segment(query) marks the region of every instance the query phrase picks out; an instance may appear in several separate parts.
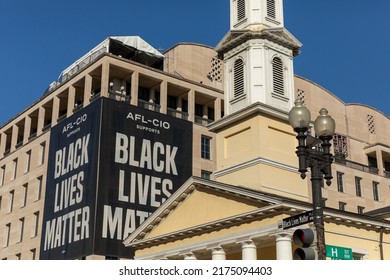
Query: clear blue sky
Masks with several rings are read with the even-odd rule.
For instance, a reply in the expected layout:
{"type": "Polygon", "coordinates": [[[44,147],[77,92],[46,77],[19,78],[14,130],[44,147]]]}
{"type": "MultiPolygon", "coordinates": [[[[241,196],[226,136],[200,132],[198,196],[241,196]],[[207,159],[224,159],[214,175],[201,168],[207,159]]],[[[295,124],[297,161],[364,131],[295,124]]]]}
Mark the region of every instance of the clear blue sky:
{"type": "MultiPolygon", "coordinates": [[[[195,42],[215,46],[229,29],[229,0],[164,0],[151,0],[147,1],[121,0],[102,1],[96,0],[69,0],[65,1],[47,0],[24,1],[20,0],[0,0],[0,125],[11,119],[41,97],[48,85],[57,78],[60,72],[110,35],[139,35],[157,49],[167,49],[179,42],[195,42]]],[[[302,54],[295,58],[295,73],[309,79],[326,88],[347,103],[363,103],[374,107],[390,116],[390,73],[388,52],[390,48],[390,0],[284,0],[285,27],[303,43],[302,54]]]]}

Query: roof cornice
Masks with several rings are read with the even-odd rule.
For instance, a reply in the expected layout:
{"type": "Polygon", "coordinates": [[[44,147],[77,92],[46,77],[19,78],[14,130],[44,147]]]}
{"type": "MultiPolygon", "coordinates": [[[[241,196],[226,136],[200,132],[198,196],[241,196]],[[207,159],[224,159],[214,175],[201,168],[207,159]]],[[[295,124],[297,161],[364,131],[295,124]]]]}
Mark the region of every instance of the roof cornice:
{"type": "Polygon", "coordinates": [[[209,130],[215,132],[227,126],[231,125],[249,117],[255,115],[268,115],[285,122],[288,122],[288,112],[268,105],[260,102],[257,102],[240,110],[230,114],[208,125],[209,130]]]}
{"type": "Polygon", "coordinates": [[[259,30],[252,30],[248,29],[242,30],[233,30],[227,33],[215,49],[218,53],[221,58],[225,53],[232,49],[249,40],[256,39],[267,39],[271,41],[275,42],[288,48],[292,50],[294,56],[299,55],[299,50],[302,46],[302,43],[297,40],[287,29],[283,28],[268,28],[264,29],[260,28],[259,30]]]}

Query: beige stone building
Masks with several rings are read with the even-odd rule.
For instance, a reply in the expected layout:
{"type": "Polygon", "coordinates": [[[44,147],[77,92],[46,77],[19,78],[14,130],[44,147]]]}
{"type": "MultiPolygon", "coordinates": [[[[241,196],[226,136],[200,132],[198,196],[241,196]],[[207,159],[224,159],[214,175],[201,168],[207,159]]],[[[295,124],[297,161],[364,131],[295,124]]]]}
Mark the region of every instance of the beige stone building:
{"type": "MultiPolygon", "coordinates": [[[[98,98],[110,98],[193,122],[193,176],[123,242],[134,249],[136,259],[291,259],[294,246],[292,240],[293,229],[282,230],[280,220],[312,209],[310,179],[301,180],[297,170],[298,162],[295,152],[297,144],[295,133],[288,123],[288,113],[297,98],[303,100],[314,118],[322,107],[326,107],[336,122],[336,132],[332,148],[335,158],[332,185],[322,188],[325,206],[325,234],[327,244],[351,249],[355,259],[390,259],[390,222],[364,213],[388,206],[390,159],[388,135],[389,118],[373,108],[356,104],[346,104],[324,88],[299,76],[294,76],[293,60],[302,44],[283,25],[283,1],[231,0],[231,29],[215,48],[196,44],[177,44],[162,55],[151,46],[137,51],[130,41],[142,39],[135,37],[110,37],[69,67],[41,98],[2,126],[0,132],[0,259],[39,259],[50,134],[51,128],[98,98]]],[[[106,256],[90,255],[85,259],[104,259],[106,256]]]]}
{"type": "Polygon", "coordinates": [[[221,61],[216,58],[216,52],[210,47],[194,44],[178,44],[162,55],[149,46],[143,53],[131,46],[129,40],[143,40],[137,37],[110,37],[63,72],[60,77],[40,99],[1,127],[0,170],[0,259],[36,259],[39,255],[39,250],[41,233],[50,133],[49,129],[100,97],[111,98],[124,101],[140,107],[188,120],[194,123],[193,130],[193,175],[209,178],[215,169],[215,155],[211,147],[215,146],[214,134],[206,129],[207,124],[220,118],[223,113],[223,91],[221,61]]]}

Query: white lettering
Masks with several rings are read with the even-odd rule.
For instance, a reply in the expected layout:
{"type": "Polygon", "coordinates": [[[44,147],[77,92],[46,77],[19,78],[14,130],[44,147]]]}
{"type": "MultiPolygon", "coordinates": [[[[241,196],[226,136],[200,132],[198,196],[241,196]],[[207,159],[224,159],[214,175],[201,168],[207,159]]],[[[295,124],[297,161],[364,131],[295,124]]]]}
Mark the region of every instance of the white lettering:
{"type": "Polygon", "coordinates": [[[50,221],[46,221],[46,225],[44,247],[44,251],[52,249],[72,243],[76,241],[83,240],[89,238],[89,232],[90,210],[88,206],[77,209],[66,214],[58,217],[50,221]]]}
{"type": "Polygon", "coordinates": [[[135,230],[151,213],[130,209],[126,209],[126,215],[127,216],[123,217],[123,209],[119,207],[115,207],[113,215],[112,207],[108,205],[104,205],[102,236],[103,238],[107,238],[121,240],[125,238],[135,230]]]}
{"type": "Polygon", "coordinates": [[[125,164],[127,163],[131,166],[144,168],[158,172],[164,172],[168,174],[178,175],[175,159],[178,151],[178,147],[163,144],[159,142],[150,143],[152,142],[147,139],[143,139],[139,148],[136,142],[136,138],[132,136],[127,137],[126,135],[120,133],[116,133],[115,161],[116,163],[125,164]],[[138,151],[140,151],[139,157],[136,156],[138,151]]]}
{"type": "Polygon", "coordinates": [[[54,179],[64,175],[71,171],[80,167],[89,162],[88,153],[88,149],[90,134],[89,134],[81,138],[77,139],[75,143],[71,143],[68,147],[65,147],[60,150],[56,151],[55,158],[54,179]]]}

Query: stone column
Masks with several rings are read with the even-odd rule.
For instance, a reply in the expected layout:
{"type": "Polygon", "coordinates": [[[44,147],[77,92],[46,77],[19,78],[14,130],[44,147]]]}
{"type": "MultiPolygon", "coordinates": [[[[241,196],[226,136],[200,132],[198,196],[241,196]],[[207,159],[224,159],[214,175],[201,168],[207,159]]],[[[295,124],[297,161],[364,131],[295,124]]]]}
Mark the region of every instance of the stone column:
{"type": "Polygon", "coordinates": [[[17,143],[18,141],[18,137],[19,127],[17,125],[13,125],[12,127],[12,131],[11,142],[10,152],[13,152],[16,148],[17,143]]]}
{"type": "Polygon", "coordinates": [[[214,247],[216,248],[212,248],[212,260],[226,260],[226,253],[222,247],[214,247]]]}
{"type": "Polygon", "coordinates": [[[277,260],[292,260],[292,234],[290,233],[280,233],[275,236],[276,238],[276,256],[277,260]]]}
{"type": "Polygon", "coordinates": [[[195,92],[192,88],[188,93],[188,111],[189,117],[188,115],[188,120],[194,122],[195,120],[195,92]]]}
{"type": "Polygon", "coordinates": [[[160,112],[164,114],[168,113],[167,112],[167,104],[168,86],[167,81],[162,81],[160,85],[160,106],[161,104],[160,112]]]}
{"type": "Polygon", "coordinates": [[[257,249],[255,244],[252,240],[248,240],[241,243],[242,249],[242,260],[257,260],[257,249]]]}
{"type": "Polygon", "coordinates": [[[69,116],[73,115],[73,111],[75,107],[75,99],[76,89],[73,85],[69,87],[68,94],[67,112],[67,117],[71,117],[69,116]]]}
{"type": "Polygon", "coordinates": [[[40,109],[39,110],[37,124],[37,135],[40,135],[42,132],[44,126],[45,118],[45,111],[46,109],[42,106],[38,108],[40,109]]]}
{"type": "Polygon", "coordinates": [[[214,116],[215,120],[219,120],[222,116],[222,102],[221,98],[218,98],[214,100],[214,116]]]}
{"type": "Polygon", "coordinates": [[[53,99],[52,116],[52,126],[56,125],[58,122],[59,113],[60,105],[60,100],[58,96],[55,96],[53,99]]]}
{"type": "Polygon", "coordinates": [[[382,153],[381,149],[378,147],[376,150],[376,155],[378,168],[379,172],[377,173],[381,176],[384,176],[384,165],[382,153]]]}
{"type": "Polygon", "coordinates": [[[5,133],[1,133],[0,138],[1,142],[0,143],[0,157],[1,159],[4,155],[5,150],[6,146],[7,138],[7,134],[5,133]]]}
{"type": "Polygon", "coordinates": [[[108,94],[109,86],[109,74],[110,66],[108,62],[104,62],[102,65],[101,83],[101,96],[108,97],[109,97],[109,92],[108,94]]]}
{"type": "Polygon", "coordinates": [[[134,72],[131,76],[131,98],[130,103],[135,106],[138,106],[138,100],[139,82],[139,74],[138,72],[134,72]]]}
{"type": "Polygon", "coordinates": [[[32,120],[30,116],[26,116],[25,120],[23,136],[23,144],[28,143],[31,132],[31,128],[32,120]]]}
{"type": "Polygon", "coordinates": [[[92,91],[92,76],[89,74],[88,73],[85,77],[84,91],[83,102],[83,107],[86,107],[90,102],[91,95],[92,91]]]}

